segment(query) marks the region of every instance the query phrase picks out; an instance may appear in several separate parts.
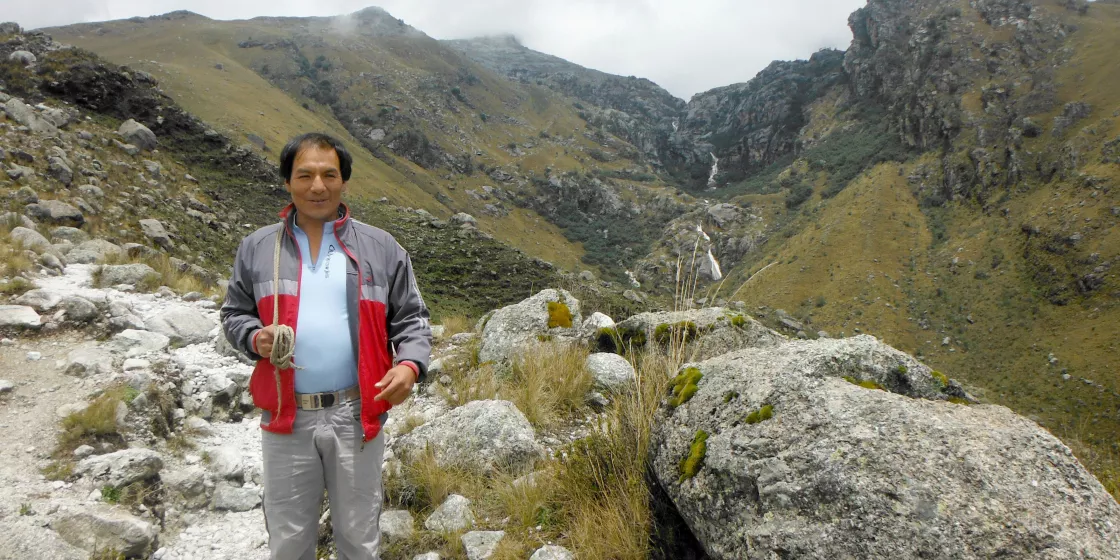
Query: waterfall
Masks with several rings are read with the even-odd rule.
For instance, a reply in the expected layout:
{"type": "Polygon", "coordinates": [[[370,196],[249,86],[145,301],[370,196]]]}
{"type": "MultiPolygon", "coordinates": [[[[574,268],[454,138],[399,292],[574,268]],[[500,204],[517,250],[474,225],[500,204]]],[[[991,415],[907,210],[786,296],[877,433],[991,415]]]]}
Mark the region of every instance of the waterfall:
{"type": "Polygon", "coordinates": [[[718,158],[716,157],[714,153],[710,153],[713,160],[713,163],[708,181],[708,186],[714,189],[716,185],[716,176],[719,170],[718,164],[719,164],[718,158]]]}

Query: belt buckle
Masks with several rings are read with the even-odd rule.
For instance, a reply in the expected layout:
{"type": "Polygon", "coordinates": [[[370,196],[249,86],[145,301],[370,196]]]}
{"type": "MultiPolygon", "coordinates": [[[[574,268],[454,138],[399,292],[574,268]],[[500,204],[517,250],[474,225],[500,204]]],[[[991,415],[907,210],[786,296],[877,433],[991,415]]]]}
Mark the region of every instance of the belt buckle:
{"type": "Polygon", "coordinates": [[[337,397],[336,393],[325,393],[319,395],[320,408],[327,408],[333,406],[335,403],[336,405],[337,397]]]}

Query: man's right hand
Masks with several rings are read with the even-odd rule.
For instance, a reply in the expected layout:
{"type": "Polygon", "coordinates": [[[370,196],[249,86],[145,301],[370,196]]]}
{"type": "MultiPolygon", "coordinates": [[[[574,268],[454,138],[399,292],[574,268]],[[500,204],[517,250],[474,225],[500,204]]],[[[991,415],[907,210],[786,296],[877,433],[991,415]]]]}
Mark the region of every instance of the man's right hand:
{"type": "Polygon", "coordinates": [[[254,349],[257,354],[267,359],[271,356],[271,354],[275,338],[275,325],[267,325],[256,334],[253,339],[254,349]]]}

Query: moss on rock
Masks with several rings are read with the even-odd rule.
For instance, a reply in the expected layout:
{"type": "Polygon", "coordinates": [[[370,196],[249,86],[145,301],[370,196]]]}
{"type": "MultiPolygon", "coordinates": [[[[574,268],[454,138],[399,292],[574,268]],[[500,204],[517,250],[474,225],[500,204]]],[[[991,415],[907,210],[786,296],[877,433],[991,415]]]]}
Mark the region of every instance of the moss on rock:
{"type": "Polygon", "coordinates": [[[706,441],[710,435],[706,432],[700,429],[695,435],[689,450],[689,454],[680,461],[680,475],[679,482],[683,482],[694,477],[698,472],[702,466],[706,453],[706,441]]]}
{"type": "Polygon", "coordinates": [[[570,310],[566,304],[562,302],[548,302],[548,312],[549,316],[548,325],[549,329],[558,327],[567,328],[572,328],[572,315],[570,310]]]}
{"type": "Polygon", "coordinates": [[[773,406],[768,404],[758,409],[751,412],[744,418],[744,422],[749,425],[757,424],[770,419],[773,417],[773,406]]]}
{"type": "Polygon", "coordinates": [[[698,390],[698,383],[703,377],[702,373],[698,368],[691,367],[685,369],[678,374],[671,382],[672,392],[672,396],[669,401],[670,406],[675,408],[685,403],[693,397],[698,390]]]}

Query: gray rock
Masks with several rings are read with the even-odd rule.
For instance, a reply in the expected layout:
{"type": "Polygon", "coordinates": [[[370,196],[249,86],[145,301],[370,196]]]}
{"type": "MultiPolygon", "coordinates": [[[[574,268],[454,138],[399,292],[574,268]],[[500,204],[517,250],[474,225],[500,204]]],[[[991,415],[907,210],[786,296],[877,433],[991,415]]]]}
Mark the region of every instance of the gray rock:
{"type": "Polygon", "coordinates": [[[158,146],[158,142],[155,134],[147,127],[130,118],[119,127],[118,132],[125,140],[129,144],[131,144],[143,150],[155,150],[158,146]]]}
{"type": "Polygon", "coordinates": [[[28,215],[37,220],[54,224],[81,227],[85,222],[84,216],[79,209],[67,203],[57,200],[41,200],[37,203],[26,205],[24,210],[28,215]]]}
{"type": "Polygon", "coordinates": [[[162,174],[162,165],[158,162],[150,160],[143,160],[142,163],[143,166],[150,176],[154,178],[159,178],[162,174]]]}
{"type": "Polygon", "coordinates": [[[148,522],[118,510],[100,510],[73,513],[66,512],[52,522],[51,526],[65,541],[74,546],[90,552],[113,550],[129,558],[146,556],[152,549],[158,531],[148,522]]]}
{"type": "Polygon", "coordinates": [[[99,313],[97,307],[93,303],[86,299],[78,296],[70,296],[63,299],[60,306],[65,310],[67,320],[76,323],[82,324],[91,322],[99,317],[99,313]]]}
{"type": "Polygon", "coordinates": [[[76,448],[75,447],[73,454],[76,458],[81,459],[88,457],[94,454],[95,452],[94,448],[89,445],[82,445],[76,448]]]}
{"type": "Polygon", "coordinates": [[[614,353],[595,353],[588,356],[585,366],[594,378],[596,387],[604,390],[617,392],[629,388],[635,380],[635,369],[626,358],[614,353]]]}
{"type": "Polygon", "coordinates": [[[73,179],[73,172],[70,167],[63,159],[56,157],[51,157],[49,160],[47,175],[57,180],[64,185],[70,186],[73,179]]]}
{"type": "Polygon", "coordinates": [[[581,328],[586,336],[591,336],[597,333],[600,329],[614,327],[616,323],[612,318],[600,312],[594,312],[585,320],[581,328]]]}
{"type": "Polygon", "coordinates": [[[635,291],[630,289],[624,291],[623,297],[628,300],[637,303],[644,303],[645,300],[635,291]]]}
{"type": "Polygon", "coordinates": [[[190,511],[204,508],[208,506],[215,487],[214,483],[201,468],[193,467],[184,471],[170,473],[162,477],[164,483],[179,504],[190,511]]]}
{"type": "Polygon", "coordinates": [[[381,534],[386,543],[389,544],[398,540],[405,540],[411,537],[414,533],[414,521],[410,512],[406,510],[390,510],[381,512],[379,522],[381,534]]]}
{"type": "Polygon", "coordinates": [[[0,379],[0,394],[6,394],[11,392],[15,389],[15,385],[12,381],[0,379]]]}
{"type": "Polygon", "coordinates": [[[67,354],[64,370],[66,374],[81,377],[111,373],[113,369],[113,358],[111,353],[95,342],[87,342],[73,349],[67,354]]]}
{"type": "Polygon", "coordinates": [[[226,482],[220,482],[215,486],[211,502],[212,509],[239,512],[249,511],[261,505],[260,489],[253,487],[239,487],[226,482]]]}
{"type": "Polygon", "coordinates": [[[497,310],[482,329],[481,361],[504,362],[510,360],[514,352],[527,343],[536,342],[538,336],[548,334],[577,334],[574,328],[581,326],[580,302],[565,290],[546,289],[520,303],[497,310]],[[567,318],[567,327],[560,326],[550,329],[550,304],[566,306],[567,312],[559,311],[556,315],[561,319],[567,318]]]}
{"type": "Polygon", "coordinates": [[[8,60],[27,66],[37,63],[37,57],[29,51],[23,50],[16,50],[9,55],[8,60]]]}
{"type": "Polygon", "coordinates": [[[779,346],[744,349],[696,364],[703,375],[691,400],[675,408],[663,406],[654,423],[653,468],[658,481],[711,558],[993,558],[1107,558],[1120,549],[1120,506],[1057,439],[1036,425],[1000,406],[951,404],[945,401],[944,387],[922,363],[865,335],[849,339],[788,342],[779,346]],[[685,476],[681,465],[704,440],[702,457],[693,477],[685,476]],[[772,417],[752,423],[746,418],[765,405],[772,406],[772,417]],[[845,380],[843,376],[880,383],[886,390],[867,389],[845,380]]]}
{"type": "Polygon", "coordinates": [[[668,344],[674,342],[670,329],[675,326],[686,331],[691,331],[690,324],[694,327],[698,336],[692,343],[689,352],[693,359],[702,360],[742,348],[774,346],[785,341],[785,337],[769,329],[747,316],[719,307],[677,312],[655,312],[639,314],[619,323],[615,328],[625,345],[629,339],[631,345],[645,339],[647,345],[668,344]]]}
{"type": "Polygon", "coordinates": [[[553,545],[548,545],[540,548],[535,551],[529,560],[574,560],[575,556],[564,547],[553,545]]]}
{"type": "Polygon", "coordinates": [[[144,219],[139,221],[144,234],[157,245],[167,250],[173,249],[174,245],[170,238],[170,236],[160,221],[155,219],[144,219]]]}
{"type": "Polygon", "coordinates": [[[586,282],[594,282],[596,279],[594,273],[588,270],[583,270],[585,271],[580,272],[579,277],[582,280],[586,282]]]}
{"type": "Polygon", "coordinates": [[[135,156],[142,152],[140,148],[132,144],[127,143],[123,143],[119,141],[114,139],[113,144],[119,149],[127,154],[131,156],[135,156]]]}
{"type": "Polygon", "coordinates": [[[441,560],[441,555],[437,552],[432,551],[414,556],[412,560],[441,560]]]}
{"type": "Polygon", "coordinates": [[[460,495],[454,494],[447,497],[445,501],[425,520],[424,527],[430,531],[451,532],[461,531],[470,527],[474,524],[474,517],[470,508],[471,504],[470,500],[460,495]]]}
{"type": "Polygon", "coordinates": [[[53,246],[43,235],[36,231],[21,226],[11,230],[10,234],[10,239],[20,247],[34,251],[41,254],[47,252],[53,251],[53,246]]]}
{"type": "Polygon", "coordinates": [[[149,330],[168,336],[172,344],[179,346],[206,342],[210,340],[210,333],[217,325],[217,321],[190,307],[173,307],[145,321],[149,330]]]}
{"type": "Polygon", "coordinates": [[[472,215],[465,213],[460,212],[451,217],[451,221],[456,224],[461,225],[468,224],[473,226],[477,226],[477,221],[472,215]]]}
{"type": "Polygon", "coordinates": [[[522,413],[509,401],[486,400],[470,402],[428,422],[398,440],[398,449],[407,454],[419,454],[430,446],[434,452],[437,463],[443,466],[456,466],[479,472],[490,472],[499,469],[508,469],[514,472],[529,470],[537,460],[543,457],[544,450],[536,440],[533,428],[522,413]]]}
{"type": "Polygon", "coordinates": [[[32,188],[27,186],[23,186],[15,193],[14,198],[16,201],[24,205],[38,202],[39,198],[38,193],[32,188]]]}
{"type": "Polygon", "coordinates": [[[43,135],[54,136],[58,134],[58,128],[53,124],[39,116],[33,107],[27,105],[21,100],[17,98],[10,98],[3,106],[4,110],[8,117],[22,125],[27,127],[34,133],[43,135]]]}
{"type": "Polygon", "coordinates": [[[40,264],[49,269],[55,270],[60,272],[64,270],[65,266],[61,259],[53,254],[48,253],[40,255],[39,260],[40,264]]]}
{"type": "Polygon", "coordinates": [[[468,560],[485,560],[491,558],[505,535],[505,531],[473,531],[463,534],[461,539],[467,554],[468,560]]]}
{"type": "Polygon", "coordinates": [[[50,230],[51,241],[55,243],[66,242],[74,244],[79,244],[89,240],[89,234],[80,229],[67,226],[60,226],[50,230]]]}
{"type": "Polygon", "coordinates": [[[38,329],[41,325],[40,317],[33,308],[27,306],[17,305],[0,305],[0,328],[7,327],[21,329],[25,328],[38,329]]]}
{"type": "Polygon", "coordinates": [[[93,481],[97,486],[106,485],[116,488],[120,488],[136,482],[151,479],[158,475],[163,466],[163,462],[159,454],[151,449],[141,448],[130,448],[102,455],[96,455],[88,457],[80,461],[75,472],[93,481]]]}
{"type": "Polygon", "coordinates": [[[137,285],[149,278],[160,279],[160,274],[146,264],[138,263],[133,264],[117,265],[105,265],[100,268],[100,276],[97,283],[97,287],[108,287],[122,284],[137,285]]]}
{"type": "Polygon", "coordinates": [[[123,255],[124,252],[122,248],[108,241],[101,239],[92,239],[81,243],[67,253],[67,260],[72,263],[81,264],[92,264],[105,259],[123,255]]]}
{"type": "Polygon", "coordinates": [[[93,185],[82,185],[78,187],[79,194],[90,199],[100,199],[104,197],[104,193],[102,189],[93,185]]]}
{"type": "Polygon", "coordinates": [[[6,224],[10,226],[21,226],[33,230],[37,230],[37,224],[26,215],[13,212],[0,213],[0,223],[6,224]]]}
{"type": "Polygon", "coordinates": [[[107,350],[124,354],[129,357],[141,356],[146,354],[160,352],[169,346],[171,337],[155,332],[140,330],[128,329],[114,335],[105,346],[107,350]]]}
{"type": "Polygon", "coordinates": [[[224,446],[210,451],[211,461],[209,466],[216,476],[221,479],[243,481],[244,470],[242,463],[242,457],[240,452],[233,448],[228,446],[224,446]]]}

